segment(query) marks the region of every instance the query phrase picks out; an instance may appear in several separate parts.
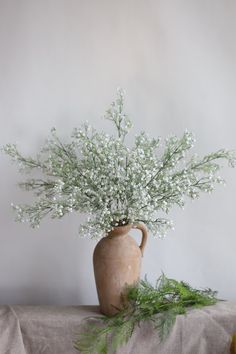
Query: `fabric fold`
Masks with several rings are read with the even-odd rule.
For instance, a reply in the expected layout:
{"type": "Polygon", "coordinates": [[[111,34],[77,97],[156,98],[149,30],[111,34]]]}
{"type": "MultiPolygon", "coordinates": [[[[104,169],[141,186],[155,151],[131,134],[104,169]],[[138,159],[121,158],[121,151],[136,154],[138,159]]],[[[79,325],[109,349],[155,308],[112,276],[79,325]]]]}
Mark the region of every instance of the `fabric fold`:
{"type": "Polygon", "coordinates": [[[6,305],[0,307],[0,354],[27,354],[24,347],[22,335],[19,321],[14,311],[10,306],[6,305]]]}

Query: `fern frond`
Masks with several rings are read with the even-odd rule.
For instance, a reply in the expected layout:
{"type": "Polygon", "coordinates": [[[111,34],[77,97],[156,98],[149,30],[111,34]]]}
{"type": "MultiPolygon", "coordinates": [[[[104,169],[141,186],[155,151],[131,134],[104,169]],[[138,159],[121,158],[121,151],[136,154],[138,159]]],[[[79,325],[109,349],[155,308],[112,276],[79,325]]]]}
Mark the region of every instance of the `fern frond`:
{"type": "Polygon", "coordinates": [[[75,343],[74,347],[79,350],[81,354],[102,354],[115,353],[118,348],[126,344],[130,338],[136,326],[138,326],[144,321],[150,321],[157,332],[161,341],[167,337],[171,330],[176,320],[177,315],[187,314],[187,309],[201,307],[215,304],[217,301],[216,292],[208,288],[201,290],[192,288],[188,283],[168,278],[163,274],[157,279],[155,287],[146,278],[133,286],[127,287],[122,296],[126,298],[123,308],[116,314],[111,317],[104,316],[99,318],[97,322],[89,323],[82,329],[75,343]]]}

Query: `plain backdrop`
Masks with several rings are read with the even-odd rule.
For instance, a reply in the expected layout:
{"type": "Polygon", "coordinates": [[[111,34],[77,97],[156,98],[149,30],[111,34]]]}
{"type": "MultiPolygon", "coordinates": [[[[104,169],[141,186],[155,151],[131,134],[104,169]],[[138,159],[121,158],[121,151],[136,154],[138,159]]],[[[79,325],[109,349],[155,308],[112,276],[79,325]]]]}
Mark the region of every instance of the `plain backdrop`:
{"type": "MultiPolygon", "coordinates": [[[[101,118],[114,97],[118,86],[126,90],[126,109],[134,124],[132,136],[144,129],[151,135],[165,137],[172,133],[181,135],[186,128],[194,132],[197,140],[195,151],[202,155],[223,147],[232,149],[236,148],[235,132],[236,128],[236,0],[119,0],[0,0],[0,144],[17,143],[22,153],[35,155],[54,125],[63,139],[69,139],[72,128],[87,120],[97,128],[109,132],[112,126],[101,118]]],[[[97,300],[92,263],[92,255],[96,242],[89,239],[81,239],[78,234],[79,216],[74,214],[57,221],[46,219],[38,230],[32,230],[28,225],[15,223],[10,204],[30,201],[32,197],[18,189],[17,183],[24,178],[1,152],[0,161],[0,303],[43,304],[96,304],[97,300]]],[[[156,239],[150,234],[143,261],[142,274],[147,274],[150,281],[154,281],[162,270],[168,276],[190,282],[193,286],[208,287],[218,290],[221,298],[236,299],[236,241],[235,222],[236,170],[225,168],[221,174],[227,181],[226,187],[219,186],[211,196],[205,194],[197,201],[187,203],[184,211],[176,208],[170,214],[175,223],[175,231],[170,232],[164,240],[156,239]]],[[[134,236],[139,242],[140,236],[135,232],[134,236]]]]}

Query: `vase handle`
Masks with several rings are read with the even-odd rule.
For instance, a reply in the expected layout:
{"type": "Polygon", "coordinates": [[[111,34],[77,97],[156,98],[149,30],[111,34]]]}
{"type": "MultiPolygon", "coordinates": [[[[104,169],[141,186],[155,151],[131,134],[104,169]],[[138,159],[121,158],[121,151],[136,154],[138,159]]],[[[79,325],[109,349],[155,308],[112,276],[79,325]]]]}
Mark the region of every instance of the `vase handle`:
{"type": "Polygon", "coordinates": [[[144,250],[147,240],[148,233],[147,232],[147,228],[142,224],[137,224],[132,227],[138,229],[142,232],[142,238],[141,243],[139,247],[141,251],[142,256],[143,256],[144,250]]]}

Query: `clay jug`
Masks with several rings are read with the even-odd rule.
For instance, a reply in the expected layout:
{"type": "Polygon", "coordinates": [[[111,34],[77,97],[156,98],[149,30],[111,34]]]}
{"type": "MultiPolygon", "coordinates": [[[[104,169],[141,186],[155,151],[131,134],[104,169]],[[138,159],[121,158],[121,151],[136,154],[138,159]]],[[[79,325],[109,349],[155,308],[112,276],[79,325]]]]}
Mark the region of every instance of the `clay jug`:
{"type": "Polygon", "coordinates": [[[94,271],[97,290],[101,313],[110,316],[117,312],[117,308],[121,308],[122,306],[121,294],[127,284],[131,285],[137,282],[140,276],[141,260],[144,250],[147,238],[147,229],[142,223],[134,226],[130,225],[120,226],[116,227],[103,238],[99,241],[95,248],[93,257],[94,271]],[[142,240],[139,247],[136,242],[128,233],[131,228],[136,228],[141,230],[142,234],[142,240]]]}

